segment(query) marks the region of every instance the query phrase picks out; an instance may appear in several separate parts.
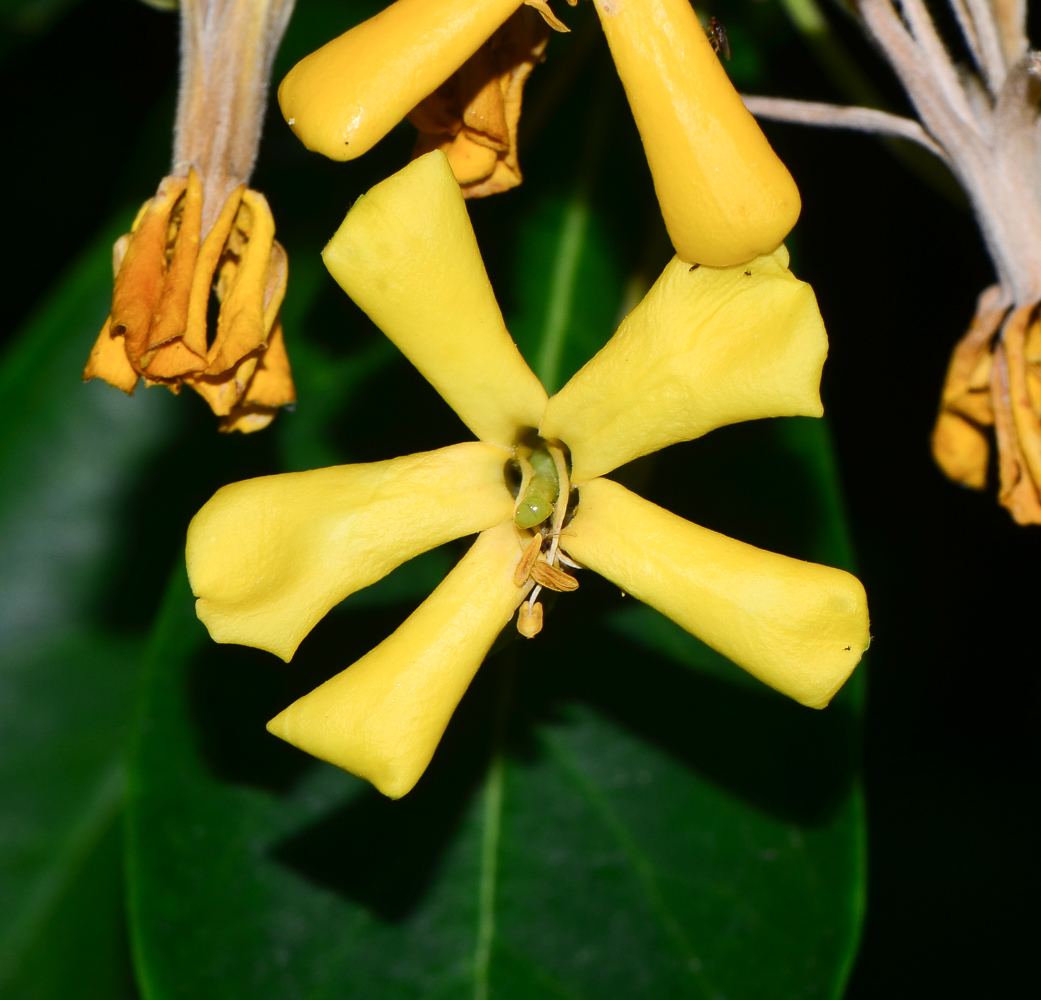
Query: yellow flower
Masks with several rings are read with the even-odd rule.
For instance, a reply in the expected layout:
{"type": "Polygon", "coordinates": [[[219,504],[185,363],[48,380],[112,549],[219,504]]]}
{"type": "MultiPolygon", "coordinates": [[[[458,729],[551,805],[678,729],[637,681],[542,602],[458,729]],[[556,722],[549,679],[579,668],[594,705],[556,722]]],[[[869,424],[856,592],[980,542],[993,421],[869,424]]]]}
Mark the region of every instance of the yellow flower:
{"type": "MultiPolygon", "coordinates": [[[[680,258],[689,262],[727,267],[775,250],[793,226],[801,209],[797,187],[730,83],[688,0],[593,0],[638,125],[669,234],[680,258]]],[[[521,5],[523,0],[401,0],[303,59],[283,80],[278,95],[283,115],[306,147],[340,161],[359,157],[462,67],[521,5]]]]}
{"type": "Polygon", "coordinates": [[[172,172],[140,211],[130,232],[117,241],[113,250],[114,286],[112,308],[85,367],[84,380],[99,377],[131,395],[142,376],[148,385],[166,385],[176,394],[185,383],[197,391],[221,419],[221,431],[256,431],[271,422],[278,408],[296,400],[279,315],[288,275],[287,255],[274,238],[274,220],[264,195],[246,187],[256,156],[272,61],[288,20],[293,0],[182,0],[182,64],[172,172]],[[206,329],[211,293],[220,302],[215,332],[206,329]]]}
{"type": "Polygon", "coordinates": [[[425,376],[480,440],[393,460],[260,478],[223,487],[196,516],[188,530],[187,563],[200,617],[215,640],[258,646],[289,660],[312,627],[336,604],[416,555],[456,538],[480,531],[477,541],[439,587],[397,631],[364,657],[271,720],[269,730],[306,751],[365,778],[390,797],[405,795],[424,772],[459,700],[501,630],[522,604],[518,627],[527,636],[539,631],[536,584],[566,591],[578,585],[565,566],[589,567],[663,613],[766,683],[807,705],[823,708],[846,680],[869,642],[864,588],[849,573],[763,551],[683,520],[602,477],[625,462],[732,422],[783,415],[822,415],[817,387],[828,344],[811,288],[790,275],[784,248],[735,269],[694,268],[675,258],[607,344],[552,400],[522,358],[503,324],[458,187],[444,154],[435,150],[359,198],[323,254],[335,279],[425,376]]]}

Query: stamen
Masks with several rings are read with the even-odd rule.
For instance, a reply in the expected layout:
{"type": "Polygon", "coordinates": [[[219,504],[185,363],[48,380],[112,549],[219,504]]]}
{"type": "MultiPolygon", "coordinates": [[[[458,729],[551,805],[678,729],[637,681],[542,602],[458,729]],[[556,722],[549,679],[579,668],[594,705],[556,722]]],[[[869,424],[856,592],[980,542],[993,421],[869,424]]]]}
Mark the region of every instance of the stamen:
{"type": "Polygon", "coordinates": [[[514,572],[513,582],[518,587],[522,587],[528,579],[540,553],[543,540],[541,534],[537,534],[530,540],[521,557],[514,572]]]}
{"type": "Polygon", "coordinates": [[[544,588],[560,592],[570,592],[578,589],[579,584],[577,579],[560,569],[546,562],[536,561],[531,568],[530,574],[535,581],[544,588]]]}

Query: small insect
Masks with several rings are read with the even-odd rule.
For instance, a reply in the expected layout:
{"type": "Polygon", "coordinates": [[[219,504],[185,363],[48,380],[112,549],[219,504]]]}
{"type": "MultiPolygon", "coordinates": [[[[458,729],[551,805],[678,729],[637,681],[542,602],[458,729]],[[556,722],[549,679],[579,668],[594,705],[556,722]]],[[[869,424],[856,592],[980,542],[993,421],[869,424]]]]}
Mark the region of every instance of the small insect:
{"type": "Polygon", "coordinates": [[[710,18],[707,30],[710,43],[714,51],[720,54],[728,61],[731,59],[731,51],[726,29],[715,17],[710,18]]]}
{"type": "Polygon", "coordinates": [[[694,263],[689,269],[690,272],[692,272],[699,268],[701,265],[698,263],[694,263]]]}
{"type": "Polygon", "coordinates": [[[745,276],[752,276],[752,272],[750,270],[746,270],[744,273],[745,276]]]}

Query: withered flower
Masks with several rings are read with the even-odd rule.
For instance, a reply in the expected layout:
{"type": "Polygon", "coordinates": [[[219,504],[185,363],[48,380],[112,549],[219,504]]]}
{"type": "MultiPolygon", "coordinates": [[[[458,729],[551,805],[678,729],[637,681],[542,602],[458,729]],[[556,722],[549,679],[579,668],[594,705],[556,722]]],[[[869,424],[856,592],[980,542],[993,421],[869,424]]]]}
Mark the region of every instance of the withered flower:
{"type": "Polygon", "coordinates": [[[293,7],[293,0],[181,0],[181,67],[172,170],[113,249],[114,286],[111,311],[84,369],[84,381],[98,377],[132,395],[141,376],[148,385],[164,385],[177,394],[185,383],[199,393],[221,419],[220,430],[250,432],[269,425],[278,408],[296,400],[279,315],[287,281],[288,263],[285,251],[274,238],[274,219],[262,193],[246,188],[257,154],[272,63],[293,7]],[[219,306],[214,330],[208,320],[212,294],[219,306]]]}
{"type": "Polygon", "coordinates": [[[417,157],[438,148],[444,150],[465,197],[481,197],[505,191],[522,183],[517,150],[517,136],[524,86],[534,67],[543,57],[549,35],[547,21],[528,6],[517,10],[453,75],[406,115],[419,132],[412,156],[417,157]]]}
{"type": "Polygon", "coordinates": [[[1017,0],[950,0],[951,10],[976,68],[955,65],[923,0],[857,0],[856,7],[865,29],[894,69],[921,121],[917,121],[871,109],[754,97],[744,99],[756,116],[828,127],[841,127],[888,134],[915,141],[946,162],[968,196],[999,280],[980,295],[972,325],[953,351],[932,440],[934,458],[949,478],[976,489],[985,488],[990,446],[987,429],[993,426],[998,448],[999,499],[1019,524],[1041,524],[1041,201],[1041,115],[1041,54],[1030,50],[1026,30],[1026,4],[1017,0]]]}

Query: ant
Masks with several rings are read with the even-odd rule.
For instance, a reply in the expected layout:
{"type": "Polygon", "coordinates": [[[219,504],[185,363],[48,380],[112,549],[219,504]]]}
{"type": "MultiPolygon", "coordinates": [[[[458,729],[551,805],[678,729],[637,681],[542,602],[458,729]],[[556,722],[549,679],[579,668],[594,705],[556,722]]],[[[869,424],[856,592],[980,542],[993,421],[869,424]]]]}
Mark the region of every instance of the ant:
{"type": "Polygon", "coordinates": [[[710,19],[707,31],[710,43],[715,52],[721,54],[728,62],[731,57],[731,50],[725,27],[719,22],[717,18],[713,17],[710,19]]]}

